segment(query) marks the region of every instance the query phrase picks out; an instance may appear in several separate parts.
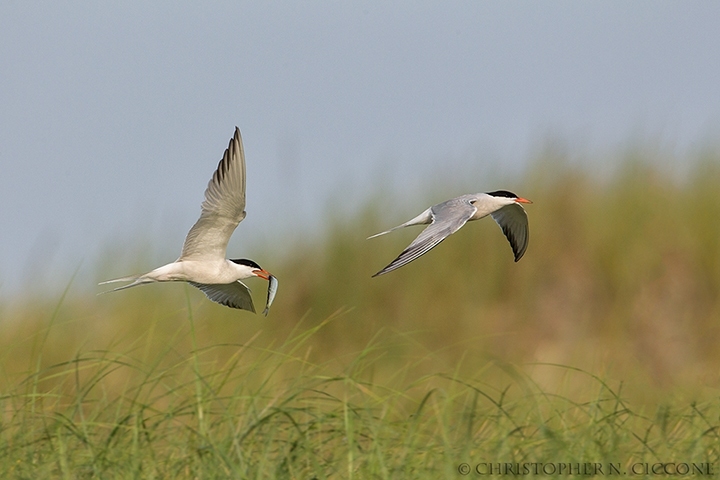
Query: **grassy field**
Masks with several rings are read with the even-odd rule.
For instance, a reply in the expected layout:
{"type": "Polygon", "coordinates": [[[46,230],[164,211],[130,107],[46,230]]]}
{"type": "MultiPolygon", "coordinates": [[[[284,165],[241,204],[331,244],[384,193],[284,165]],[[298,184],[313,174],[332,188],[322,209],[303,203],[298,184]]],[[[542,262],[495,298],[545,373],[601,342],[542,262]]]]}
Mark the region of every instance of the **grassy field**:
{"type": "MultiPolygon", "coordinates": [[[[450,478],[487,476],[502,467],[511,475],[525,468],[546,476],[626,475],[636,477],[683,476],[720,476],[720,161],[707,155],[680,180],[639,157],[601,179],[579,168],[540,161],[521,182],[480,187],[510,189],[536,202],[528,207],[532,239],[525,257],[515,265],[507,242],[490,219],[470,224],[420,260],[382,277],[370,278],[414,238],[418,228],[371,240],[364,238],[417,214],[425,205],[401,205],[402,212],[387,209],[396,203],[377,199],[349,221],[330,220],[323,242],[292,239],[292,248],[272,264],[278,250],[270,246],[255,249],[251,256],[281,279],[279,295],[267,319],[209,303],[200,292],[183,285],[153,285],[99,297],[69,288],[67,295],[0,307],[0,478],[450,478]]],[[[253,281],[257,304],[264,302],[264,283],[253,281]]],[[[465,193],[435,187],[440,198],[465,193]]],[[[127,271],[109,272],[98,266],[98,280],[127,271]]]]}

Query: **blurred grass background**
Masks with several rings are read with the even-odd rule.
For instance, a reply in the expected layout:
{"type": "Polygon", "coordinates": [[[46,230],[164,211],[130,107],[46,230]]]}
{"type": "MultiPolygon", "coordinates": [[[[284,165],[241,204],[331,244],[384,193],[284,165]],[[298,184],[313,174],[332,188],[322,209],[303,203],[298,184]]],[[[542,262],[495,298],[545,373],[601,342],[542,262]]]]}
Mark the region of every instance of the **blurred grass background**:
{"type": "MultiPolygon", "coordinates": [[[[421,204],[381,193],[357,214],[331,216],[322,235],[282,239],[244,253],[280,278],[278,297],[267,318],[218,306],[190,287],[179,284],[151,285],[100,297],[70,288],[64,298],[37,298],[0,307],[0,429],[5,471],[16,474],[46,467],[48,474],[75,478],[80,464],[89,478],[100,475],[108,465],[132,467],[113,447],[136,454],[138,471],[193,477],[202,465],[206,448],[225,474],[297,477],[335,465],[341,477],[350,477],[363,464],[379,477],[390,477],[409,465],[404,456],[422,454],[428,471],[448,473],[459,459],[491,451],[503,461],[541,457],[551,462],[561,451],[591,462],[685,452],[683,461],[717,459],[718,390],[720,379],[720,157],[706,152],[691,160],[681,176],[657,163],[648,152],[632,151],[602,176],[549,154],[541,156],[523,179],[482,186],[486,190],[505,188],[529,199],[530,247],[522,260],[514,264],[508,243],[491,219],[473,222],[420,259],[388,275],[371,279],[421,231],[414,227],[369,241],[365,237],[406,220],[436,201],[467,192],[435,185],[421,204]],[[607,443],[581,443],[584,436],[608,439],[607,443]],[[369,440],[385,439],[382,455],[369,440]],[[430,418],[414,423],[422,411],[431,411],[430,418]],[[280,419],[273,430],[260,428],[280,419]],[[147,455],[156,463],[148,471],[147,455]]],[[[98,265],[97,280],[155,268],[139,250],[134,264],[98,265]]],[[[257,306],[265,301],[265,283],[251,281],[257,306]]]]}

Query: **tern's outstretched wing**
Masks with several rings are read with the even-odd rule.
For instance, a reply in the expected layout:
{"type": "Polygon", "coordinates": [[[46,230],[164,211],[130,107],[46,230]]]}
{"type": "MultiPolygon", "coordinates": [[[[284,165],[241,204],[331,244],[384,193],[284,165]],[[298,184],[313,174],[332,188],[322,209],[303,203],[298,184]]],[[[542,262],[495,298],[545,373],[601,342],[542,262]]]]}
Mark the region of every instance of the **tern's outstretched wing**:
{"type": "Polygon", "coordinates": [[[179,260],[225,259],[227,244],[237,226],[246,216],[245,208],[246,174],[244,153],[240,131],[236,126],[235,132],[206,189],[200,217],[187,234],[179,260]]]}
{"type": "Polygon", "coordinates": [[[465,198],[459,197],[431,207],[430,212],[432,219],[432,223],[422,231],[418,237],[393,261],[383,269],[376,273],[373,277],[381,275],[406,265],[426,253],[463,226],[475,213],[477,209],[465,198]]]}
{"type": "Polygon", "coordinates": [[[507,205],[496,211],[491,214],[492,217],[501,228],[508,240],[514,253],[515,263],[524,255],[527,248],[529,240],[529,234],[527,214],[521,205],[516,203],[507,205]]]}
{"type": "Polygon", "coordinates": [[[255,313],[254,305],[252,299],[249,288],[239,280],[230,284],[204,284],[193,282],[189,282],[190,284],[204,292],[209,299],[215,302],[228,307],[246,310],[255,313]]]}

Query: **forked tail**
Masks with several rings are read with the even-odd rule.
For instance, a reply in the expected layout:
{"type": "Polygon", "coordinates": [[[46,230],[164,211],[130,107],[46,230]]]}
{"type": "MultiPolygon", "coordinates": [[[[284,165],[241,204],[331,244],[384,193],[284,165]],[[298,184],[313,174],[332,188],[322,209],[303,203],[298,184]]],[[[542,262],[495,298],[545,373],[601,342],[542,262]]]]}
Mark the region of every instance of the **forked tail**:
{"type": "Polygon", "coordinates": [[[133,283],[102,292],[98,293],[98,295],[112,292],[122,290],[133,287],[138,285],[155,282],[155,280],[148,278],[144,276],[131,276],[123,277],[101,282],[97,285],[102,285],[112,283],[120,282],[124,282],[128,281],[133,283]]]}
{"type": "Polygon", "coordinates": [[[402,224],[385,231],[375,234],[366,238],[371,239],[391,232],[395,230],[410,226],[416,225],[420,225],[432,223],[433,219],[431,208],[429,208],[420,214],[412,219],[402,224]]]}

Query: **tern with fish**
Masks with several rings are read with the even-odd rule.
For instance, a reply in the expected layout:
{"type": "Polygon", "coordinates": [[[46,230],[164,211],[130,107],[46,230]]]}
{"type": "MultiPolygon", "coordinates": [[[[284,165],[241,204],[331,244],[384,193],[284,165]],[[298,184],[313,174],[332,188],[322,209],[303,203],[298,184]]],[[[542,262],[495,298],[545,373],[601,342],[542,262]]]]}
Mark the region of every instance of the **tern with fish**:
{"type": "Polygon", "coordinates": [[[142,275],[124,277],[100,283],[132,282],[109,291],[117,291],[147,283],[177,281],[187,282],[201,290],[210,300],[229,307],[256,312],[249,289],[241,280],[253,277],[258,277],[269,281],[266,307],[263,313],[267,315],[269,307],[274,299],[278,283],[276,278],[250,259],[226,259],[228,241],[238,225],[246,217],[246,172],[244,152],[240,130],[236,127],[235,132],[206,189],[200,217],[187,234],[180,257],[174,262],[160,267],[142,275]]]}

